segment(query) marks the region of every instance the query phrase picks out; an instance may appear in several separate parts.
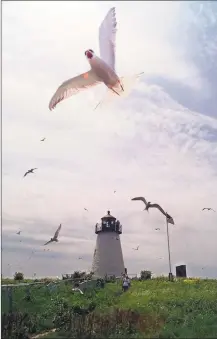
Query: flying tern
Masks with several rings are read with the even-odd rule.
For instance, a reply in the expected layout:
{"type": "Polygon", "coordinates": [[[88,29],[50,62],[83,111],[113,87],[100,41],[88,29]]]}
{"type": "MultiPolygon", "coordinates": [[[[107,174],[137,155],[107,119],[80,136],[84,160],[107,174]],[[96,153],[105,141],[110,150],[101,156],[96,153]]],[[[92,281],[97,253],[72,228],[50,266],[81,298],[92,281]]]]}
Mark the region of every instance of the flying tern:
{"type": "Polygon", "coordinates": [[[45,245],[49,244],[50,243],[56,241],[54,242],[58,242],[58,238],[60,230],[62,225],[60,224],[54,235],[54,237],[49,240],[49,241],[44,244],[45,245]]]}
{"type": "Polygon", "coordinates": [[[172,217],[166,212],[163,209],[160,205],[155,203],[153,205],[151,202],[147,202],[145,198],[143,197],[137,197],[130,199],[133,201],[139,200],[144,202],[145,206],[146,206],[144,210],[149,210],[149,208],[157,208],[162,214],[166,216],[168,223],[170,223],[174,225],[174,221],[172,217]]]}
{"type": "MultiPolygon", "coordinates": [[[[90,70],[77,76],[70,79],[64,82],[60,85],[51,99],[49,105],[50,110],[54,109],[58,103],[67,98],[78,93],[83,90],[93,87],[99,84],[104,84],[110,90],[108,91],[120,96],[124,89],[123,83],[124,77],[120,78],[117,74],[115,68],[115,55],[117,23],[116,18],[115,8],[113,6],[108,12],[101,24],[99,28],[99,39],[100,57],[98,57],[92,49],[87,49],[84,53],[90,65],[90,70]]],[[[143,72],[133,77],[138,78],[143,72]]]]}
{"type": "Polygon", "coordinates": [[[202,212],[203,210],[207,210],[210,211],[211,210],[215,212],[216,211],[211,208],[203,208],[202,212]]]}
{"type": "Polygon", "coordinates": [[[24,174],[24,177],[31,173],[34,173],[34,169],[35,170],[38,168],[33,168],[29,170],[24,174]]]}

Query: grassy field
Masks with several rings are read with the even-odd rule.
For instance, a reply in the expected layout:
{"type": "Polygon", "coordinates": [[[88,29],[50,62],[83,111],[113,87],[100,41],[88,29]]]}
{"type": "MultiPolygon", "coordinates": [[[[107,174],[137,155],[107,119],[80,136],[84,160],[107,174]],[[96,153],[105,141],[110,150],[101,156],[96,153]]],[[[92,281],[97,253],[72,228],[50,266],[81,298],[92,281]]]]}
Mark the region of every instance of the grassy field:
{"type": "MultiPolygon", "coordinates": [[[[16,280],[8,278],[2,278],[1,283],[2,285],[11,284],[20,284],[20,282],[19,280],[16,280]]],[[[33,281],[33,279],[25,279],[21,281],[23,283],[32,283],[33,281]]]]}
{"type": "MultiPolygon", "coordinates": [[[[130,289],[125,293],[121,293],[121,286],[116,283],[112,283],[106,284],[105,288],[85,292],[85,295],[73,294],[71,290],[71,284],[59,283],[55,291],[51,292],[45,286],[41,287],[37,286],[31,288],[31,301],[24,300],[25,291],[25,287],[16,287],[14,291],[13,304],[14,311],[26,312],[35,317],[36,325],[34,331],[40,332],[57,326],[60,332],[54,333],[43,338],[59,338],[63,337],[76,338],[85,338],[85,333],[81,332],[85,328],[91,328],[93,334],[87,338],[122,338],[126,337],[131,338],[217,338],[217,280],[198,280],[188,281],[180,280],[173,282],[169,282],[163,279],[154,279],[145,281],[133,281],[130,289]],[[68,325],[72,305],[86,309],[91,305],[95,305],[96,309],[85,318],[80,323],[80,327],[78,337],[70,335],[68,325]],[[96,325],[100,323],[100,331],[107,326],[104,332],[100,332],[96,325]],[[55,314],[57,320],[53,323],[55,314]]],[[[2,312],[7,311],[7,304],[2,297],[2,312]]]]}

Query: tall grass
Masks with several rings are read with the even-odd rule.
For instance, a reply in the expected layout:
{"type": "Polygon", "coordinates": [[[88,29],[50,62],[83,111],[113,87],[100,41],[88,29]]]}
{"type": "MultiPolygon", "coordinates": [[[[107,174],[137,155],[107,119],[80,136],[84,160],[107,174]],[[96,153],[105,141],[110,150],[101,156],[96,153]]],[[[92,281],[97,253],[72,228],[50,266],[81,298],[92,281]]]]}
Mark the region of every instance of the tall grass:
{"type": "Polygon", "coordinates": [[[35,325],[29,331],[40,332],[46,329],[57,328],[57,333],[48,335],[47,338],[83,338],[87,339],[112,338],[207,338],[217,338],[217,280],[178,280],[173,283],[161,278],[144,281],[132,281],[132,287],[126,292],[122,294],[120,284],[114,283],[109,283],[102,289],[87,290],[84,295],[74,294],[71,290],[72,286],[64,283],[60,284],[55,291],[49,292],[46,287],[36,287],[32,290],[30,302],[24,299],[25,291],[23,287],[16,288],[15,302],[14,307],[16,312],[26,312],[35,325]]]}

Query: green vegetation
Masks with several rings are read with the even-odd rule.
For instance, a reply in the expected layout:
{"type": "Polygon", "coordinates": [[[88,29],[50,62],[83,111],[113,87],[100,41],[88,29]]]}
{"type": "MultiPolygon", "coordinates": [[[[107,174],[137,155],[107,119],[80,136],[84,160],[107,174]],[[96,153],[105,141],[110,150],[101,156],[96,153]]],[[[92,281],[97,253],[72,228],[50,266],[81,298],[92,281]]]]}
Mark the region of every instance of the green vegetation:
{"type": "Polygon", "coordinates": [[[32,279],[24,279],[21,281],[8,278],[2,278],[1,280],[1,284],[4,285],[9,284],[13,284],[28,283],[32,283],[35,281],[32,279]]]}
{"type": "MultiPolygon", "coordinates": [[[[181,280],[170,282],[162,278],[139,281],[133,280],[131,287],[126,293],[122,293],[120,283],[107,283],[104,289],[98,288],[86,291],[83,295],[72,292],[72,283],[60,282],[52,292],[48,287],[37,285],[30,288],[30,299],[25,299],[26,291],[24,286],[14,287],[13,304],[13,312],[27,313],[32,320],[26,322],[31,324],[31,332],[42,332],[55,327],[58,331],[42,338],[86,338],[90,339],[109,338],[206,338],[217,338],[217,280],[181,280]]],[[[8,312],[6,300],[2,297],[2,312],[8,312]]],[[[1,335],[4,339],[9,337],[1,335]]],[[[10,336],[11,339],[19,337],[10,336]]],[[[26,338],[23,333],[22,339],[26,338]]]]}
{"type": "Polygon", "coordinates": [[[14,276],[14,280],[23,281],[24,279],[24,274],[21,272],[15,272],[14,276]]]}

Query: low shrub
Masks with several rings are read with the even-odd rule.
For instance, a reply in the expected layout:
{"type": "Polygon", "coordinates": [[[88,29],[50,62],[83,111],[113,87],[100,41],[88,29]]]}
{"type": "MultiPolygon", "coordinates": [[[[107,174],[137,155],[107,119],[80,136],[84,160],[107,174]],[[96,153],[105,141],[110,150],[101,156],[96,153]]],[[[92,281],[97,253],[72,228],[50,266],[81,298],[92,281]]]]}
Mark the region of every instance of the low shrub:
{"type": "Polygon", "coordinates": [[[14,280],[21,280],[19,281],[24,280],[24,274],[21,272],[15,272],[14,276],[14,280]]]}
{"type": "Polygon", "coordinates": [[[29,339],[29,333],[35,333],[37,329],[36,325],[37,323],[37,317],[39,317],[35,315],[31,315],[27,313],[18,312],[15,312],[11,313],[3,313],[2,315],[1,330],[1,338],[4,339],[29,339]]]}
{"type": "Polygon", "coordinates": [[[142,272],[141,270],[140,277],[141,280],[146,280],[151,279],[152,273],[151,271],[143,270],[142,272]]]}

